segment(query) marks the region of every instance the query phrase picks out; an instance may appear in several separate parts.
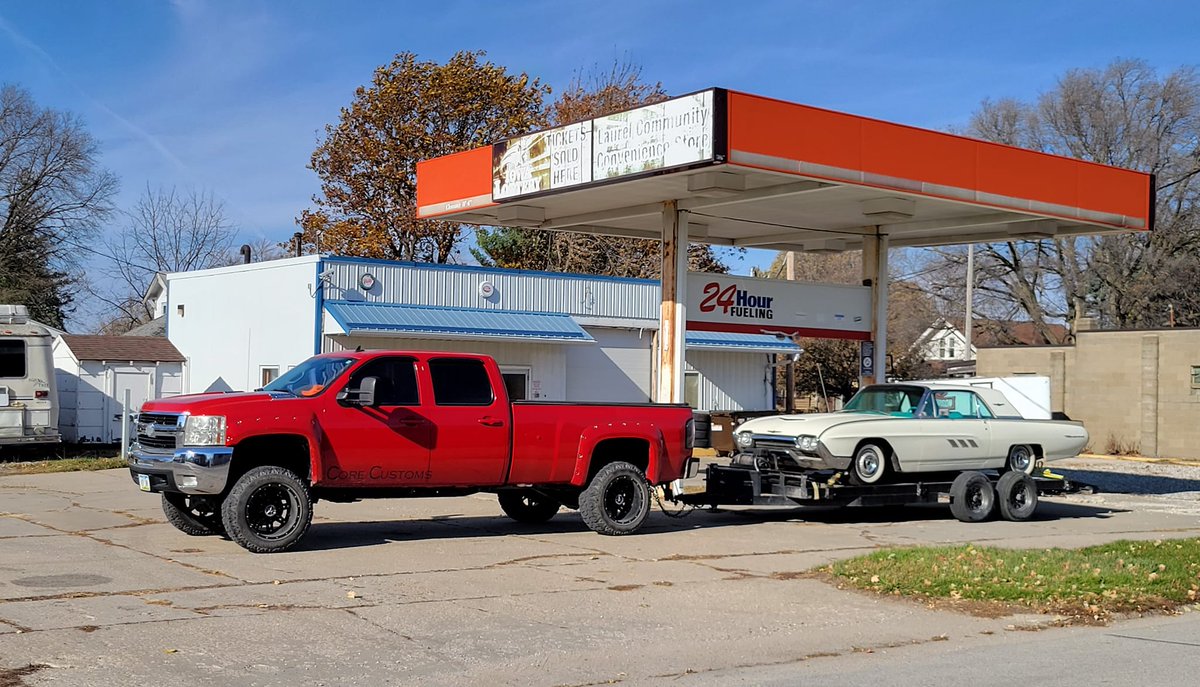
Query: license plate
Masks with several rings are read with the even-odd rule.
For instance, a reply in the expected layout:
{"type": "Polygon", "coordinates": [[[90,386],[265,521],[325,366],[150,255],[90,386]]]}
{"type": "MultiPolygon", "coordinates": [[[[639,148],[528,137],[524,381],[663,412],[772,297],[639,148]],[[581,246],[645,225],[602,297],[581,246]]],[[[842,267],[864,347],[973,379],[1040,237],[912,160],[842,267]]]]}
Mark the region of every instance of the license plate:
{"type": "Polygon", "coordinates": [[[150,476],[145,474],[138,474],[138,485],[140,490],[147,492],[151,491],[151,487],[150,476]]]}
{"type": "Polygon", "coordinates": [[[715,431],[721,431],[724,429],[723,425],[719,424],[711,424],[711,429],[715,431]]]}

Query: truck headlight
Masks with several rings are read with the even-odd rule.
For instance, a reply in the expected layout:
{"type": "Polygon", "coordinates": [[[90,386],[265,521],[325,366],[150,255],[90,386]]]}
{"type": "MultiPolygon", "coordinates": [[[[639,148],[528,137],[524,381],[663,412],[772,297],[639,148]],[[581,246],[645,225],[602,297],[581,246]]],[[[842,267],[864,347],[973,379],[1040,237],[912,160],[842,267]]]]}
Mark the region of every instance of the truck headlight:
{"type": "Polygon", "coordinates": [[[192,415],[186,417],[184,428],[182,445],[187,446],[217,446],[226,444],[226,418],[222,416],[192,415]]]}
{"type": "Polygon", "coordinates": [[[801,435],[795,439],[796,446],[802,451],[809,452],[815,452],[818,444],[817,437],[812,435],[801,435]]]}
{"type": "Polygon", "coordinates": [[[753,435],[749,432],[741,432],[736,435],[737,445],[742,448],[751,448],[754,444],[753,435]]]}

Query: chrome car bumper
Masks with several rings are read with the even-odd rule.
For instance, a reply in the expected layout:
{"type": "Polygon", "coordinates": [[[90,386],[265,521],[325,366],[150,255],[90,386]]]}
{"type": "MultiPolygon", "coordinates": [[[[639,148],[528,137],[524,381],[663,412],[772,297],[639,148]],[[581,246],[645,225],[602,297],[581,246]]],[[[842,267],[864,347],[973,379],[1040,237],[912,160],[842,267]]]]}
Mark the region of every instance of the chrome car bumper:
{"type": "Polygon", "coordinates": [[[145,488],[139,475],[145,475],[149,485],[149,492],[178,492],[186,494],[218,494],[224,491],[228,480],[233,448],[224,446],[204,447],[182,447],[169,452],[153,452],[145,450],[135,443],[130,449],[128,461],[132,479],[145,488]]]}
{"type": "Polygon", "coordinates": [[[758,465],[760,459],[770,460],[777,457],[785,457],[803,469],[822,470],[845,470],[849,468],[852,460],[852,456],[842,457],[836,456],[829,452],[823,443],[818,442],[816,455],[803,452],[795,448],[780,446],[756,446],[750,449],[742,449],[733,459],[734,464],[758,465]]]}

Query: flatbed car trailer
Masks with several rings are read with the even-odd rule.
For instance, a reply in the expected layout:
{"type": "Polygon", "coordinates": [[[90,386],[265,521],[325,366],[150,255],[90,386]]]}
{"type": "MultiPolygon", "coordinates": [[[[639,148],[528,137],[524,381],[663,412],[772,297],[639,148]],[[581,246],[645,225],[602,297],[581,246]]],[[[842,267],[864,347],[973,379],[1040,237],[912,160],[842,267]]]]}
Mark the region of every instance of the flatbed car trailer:
{"type": "Polygon", "coordinates": [[[844,473],[832,471],[810,472],[794,472],[740,465],[713,465],[707,467],[704,492],[680,494],[677,501],[697,507],[708,506],[886,506],[920,504],[949,504],[953,515],[963,522],[976,522],[987,519],[995,509],[1005,520],[1022,521],[1032,516],[1040,496],[1097,492],[1094,487],[1069,480],[1046,469],[1037,471],[1035,475],[1013,472],[998,474],[977,471],[929,474],[925,480],[859,486],[843,483],[844,473]]]}

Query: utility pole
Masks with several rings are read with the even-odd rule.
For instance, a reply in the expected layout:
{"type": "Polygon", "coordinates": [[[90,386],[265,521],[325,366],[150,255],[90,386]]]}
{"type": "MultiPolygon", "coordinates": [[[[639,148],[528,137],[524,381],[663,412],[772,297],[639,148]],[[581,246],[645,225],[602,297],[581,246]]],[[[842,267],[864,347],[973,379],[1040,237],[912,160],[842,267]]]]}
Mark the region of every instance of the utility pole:
{"type": "Polygon", "coordinates": [[[965,348],[965,360],[974,360],[972,345],[973,311],[974,269],[974,249],[973,244],[968,244],[967,268],[966,295],[965,336],[966,341],[965,348]]]}
{"type": "MultiPolygon", "coordinates": [[[[786,364],[785,371],[785,413],[790,414],[795,413],[795,361],[790,361],[786,364]]],[[[785,256],[786,268],[786,278],[790,281],[794,281],[796,277],[796,257],[794,251],[787,251],[785,256]]]]}

